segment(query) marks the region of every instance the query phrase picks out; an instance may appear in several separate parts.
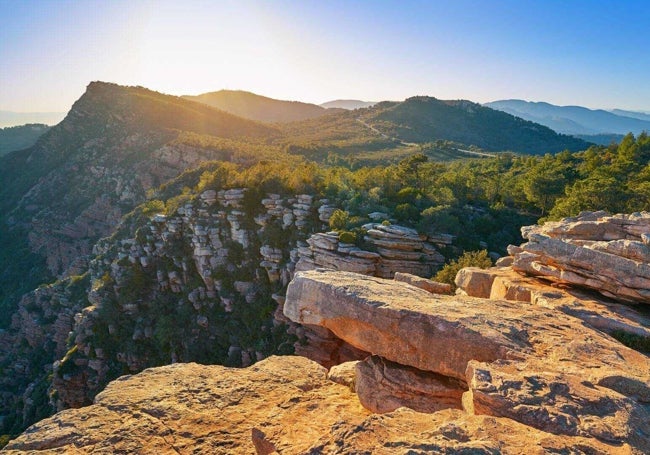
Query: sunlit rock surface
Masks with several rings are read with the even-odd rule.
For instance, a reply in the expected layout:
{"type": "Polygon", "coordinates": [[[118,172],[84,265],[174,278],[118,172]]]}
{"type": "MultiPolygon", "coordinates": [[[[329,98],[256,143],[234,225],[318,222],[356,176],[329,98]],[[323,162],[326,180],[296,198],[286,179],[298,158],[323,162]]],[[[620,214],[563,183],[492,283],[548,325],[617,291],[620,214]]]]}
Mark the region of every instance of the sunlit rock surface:
{"type": "Polygon", "coordinates": [[[578,217],[566,218],[557,222],[548,222],[541,226],[530,226],[522,228],[522,236],[529,240],[520,247],[511,247],[511,252],[514,256],[513,268],[530,275],[542,277],[553,281],[595,290],[606,296],[617,300],[650,304],[650,213],[621,214],[610,216],[604,212],[583,212],[578,217]]]}
{"type": "Polygon", "coordinates": [[[99,395],[92,406],[64,411],[33,426],[5,448],[7,454],[30,453],[66,453],[247,454],[364,453],[383,454],[406,453],[540,454],[549,453],[631,453],[628,445],[617,446],[582,436],[558,436],[529,427],[507,418],[470,414],[450,409],[431,414],[419,413],[403,407],[386,414],[373,414],[363,408],[349,387],[332,382],[326,378],[326,369],[302,357],[270,357],[244,370],[194,364],[178,364],[146,370],[134,376],[126,376],[113,382],[99,395]]]}
{"type": "Polygon", "coordinates": [[[449,296],[435,295],[402,283],[346,273],[319,270],[299,273],[289,286],[284,312],[292,320],[326,327],[337,336],[356,347],[393,362],[463,381],[466,389],[462,399],[463,409],[470,414],[502,416],[556,435],[585,436],[613,445],[629,444],[641,453],[650,450],[650,429],[647,425],[650,400],[650,363],[647,356],[628,348],[594,327],[552,305],[542,307],[517,301],[482,299],[459,295],[449,296]]]}

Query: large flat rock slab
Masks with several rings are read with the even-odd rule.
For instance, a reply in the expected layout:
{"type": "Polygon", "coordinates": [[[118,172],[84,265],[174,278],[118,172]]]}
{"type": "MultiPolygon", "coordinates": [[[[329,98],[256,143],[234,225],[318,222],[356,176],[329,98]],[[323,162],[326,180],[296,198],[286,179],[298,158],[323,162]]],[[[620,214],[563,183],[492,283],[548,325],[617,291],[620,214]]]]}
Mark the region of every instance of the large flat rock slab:
{"type": "Polygon", "coordinates": [[[109,384],[91,406],[61,412],[31,427],[4,449],[6,454],[87,454],[137,453],[144,454],[286,454],[371,454],[421,453],[519,454],[571,453],[576,454],[630,454],[633,449],[627,445],[609,444],[581,436],[556,436],[502,417],[471,415],[459,410],[445,410],[429,415],[403,408],[386,414],[371,414],[363,408],[350,388],[327,380],[325,369],[310,360],[299,357],[270,357],[247,369],[239,369],[191,364],[177,364],[146,370],[136,375],[123,377],[109,384]]]}
{"type": "Polygon", "coordinates": [[[398,363],[464,380],[466,367],[469,360],[491,361],[508,358],[531,349],[525,338],[518,335],[534,322],[521,320],[522,313],[507,302],[495,301],[486,305],[483,300],[470,297],[436,295],[400,282],[345,272],[336,272],[320,269],[315,271],[299,272],[289,285],[284,306],[284,315],[295,322],[325,327],[339,337],[357,348],[398,363]],[[493,314],[500,314],[501,318],[494,318],[493,314]]]}
{"type": "MultiPolygon", "coordinates": [[[[289,286],[284,309],[286,315],[294,321],[320,325],[354,346],[397,363],[459,379],[468,386],[462,404],[467,413],[508,417],[528,426],[559,435],[591,437],[614,444],[630,444],[642,453],[650,451],[650,358],[628,348],[599,330],[570,315],[559,304],[557,309],[524,302],[474,298],[460,295],[450,296],[434,295],[401,283],[342,272],[313,271],[299,274],[289,286]]],[[[541,303],[544,294],[535,296],[541,303]]]]}

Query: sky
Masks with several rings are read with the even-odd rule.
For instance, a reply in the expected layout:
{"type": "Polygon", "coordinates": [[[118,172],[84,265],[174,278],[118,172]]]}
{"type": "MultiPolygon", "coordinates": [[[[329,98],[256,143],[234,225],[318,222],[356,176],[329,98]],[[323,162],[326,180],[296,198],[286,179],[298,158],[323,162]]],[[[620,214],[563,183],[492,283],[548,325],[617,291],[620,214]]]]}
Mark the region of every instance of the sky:
{"type": "Polygon", "coordinates": [[[275,98],[320,103],[335,99],[398,100],[417,95],[428,95],[443,99],[467,99],[478,102],[515,98],[557,104],[650,111],[650,1],[548,0],[430,0],[426,1],[302,0],[171,1],[121,0],[0,0],[0,110],[27,112],[67,111],[91,81],[100,80],[126,85],[139,85],[173,95],[197,94],[224,89],[242,89],[275,98]]]}

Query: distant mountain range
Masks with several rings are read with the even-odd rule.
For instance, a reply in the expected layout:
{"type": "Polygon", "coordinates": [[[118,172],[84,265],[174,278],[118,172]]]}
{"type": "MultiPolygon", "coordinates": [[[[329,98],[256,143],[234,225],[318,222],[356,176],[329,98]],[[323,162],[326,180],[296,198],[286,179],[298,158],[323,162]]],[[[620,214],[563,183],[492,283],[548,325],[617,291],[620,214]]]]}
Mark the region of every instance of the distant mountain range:
{"type": "Polygon", "coordinates": [[[317,105],[303,102],[278,100],[266,97],[245,91],[220,90],[195,96],[184,96],[183,98],[203,103],[241,117],[264,122],[290,122],[314,118],[333,113],[333,111],[317,105]]]}
{"type": "Polygon", "coordinates": [[[364,117],[376,124],[378,128],[390,135],[411,142],[425,142],[441,139],[472,145],[491,151],[509,150],[521,153],[535,154],[560,151],[566,149],[574,151],[587,148],[588,144],[584,141],[569,136],[558,134],[547,127],[518,117],[465,100],[442,101],[432,97],[416,96],[399,103],[391,102],[382,102],[372,107],[364,117]]]}
{"type": "Polygon", "coordinates": [[[496,101],[484,104],[485,106],[505,112],[546,126],[560,133],[574,135],[593,135],[612,134],[623,135],[631,132],[636,135],[644,131],[650,131],[650,115],[644,113],[620,110],[616,109],[612,111],[600,110],[594,110],[579,106],[558,106],[543,102],[531,102],[514,99],[496,101]]]}
{"type": "Polygon", "coordinates": [[[39,124],[54,125],[60,122],[65,117],[66,113],[64,112],[24,112],[2,111],[0,109],[0,128],[29,124],[33,124],[37,123],[39,124]]]}
{"type": "Polygon", "coordinates": [[[357,100],[351,100],[339,99],[320,104],[321,107],[328,109],[336,108],[341,109],[351,110],[364,108],[371,107],[378,102],[372,102],[357,100]]]}
{"type": "Polygon", "coordinates": [[[609,111],[617,115],[634,118],[647,121],[650,121],[650,113],[648,112],[633,111],[617,109],[613,109],[609,111]]]}

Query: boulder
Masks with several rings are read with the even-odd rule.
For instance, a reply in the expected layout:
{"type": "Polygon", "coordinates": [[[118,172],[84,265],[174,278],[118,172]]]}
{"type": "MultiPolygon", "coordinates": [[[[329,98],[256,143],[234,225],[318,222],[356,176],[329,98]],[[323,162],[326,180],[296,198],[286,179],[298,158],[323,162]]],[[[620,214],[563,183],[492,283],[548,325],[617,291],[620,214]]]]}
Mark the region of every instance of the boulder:
{"type": "Polygon", "coordinates": [[[455,283],[458,289],[461,289],[469,295],[474,297],[489,298],[494,277],[491,273],[477,267],[467,267],[460,270],[455,277],[455,283]]]}
{"type": "Polygon", "coordinates": [[[297,323],[322,326],[355,347],[398,363],[464,380],[467,362],[472,359],[492,361],[509,357],[509,353],[525,350],[527,346],[525,340],[510,335],[523,322],[491,317],[511,307],[505,302],[497,301],[487,304],[482,300],[468,297],[435,295],[404,283],[345,272],[334,272],[321,269],[298,273],[288,287],[284,309],[285,316],[297,323]]]}
{"type": "Polygon", "coordinates": [[[332,381],[336,383],[350,387],[352,391],[355,389],[356,373],[356,367],[359,361],[349,361],[331,367],[327,374],[327,378],[332,381]]]}
{"type": "Polygon", "coordinates": [[[390,412],[400,407],[404,406],[419,412],[430,413],[443,409],[452,408],[461,409],[461,398],[466,389],[462,382],[443,376],[388,361],[378,356],[372,356],[356,363],[355,390],[362,405],[373,412],[380,413],[390,412]]]}

